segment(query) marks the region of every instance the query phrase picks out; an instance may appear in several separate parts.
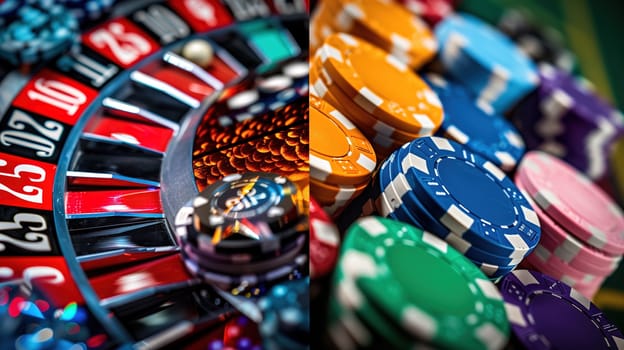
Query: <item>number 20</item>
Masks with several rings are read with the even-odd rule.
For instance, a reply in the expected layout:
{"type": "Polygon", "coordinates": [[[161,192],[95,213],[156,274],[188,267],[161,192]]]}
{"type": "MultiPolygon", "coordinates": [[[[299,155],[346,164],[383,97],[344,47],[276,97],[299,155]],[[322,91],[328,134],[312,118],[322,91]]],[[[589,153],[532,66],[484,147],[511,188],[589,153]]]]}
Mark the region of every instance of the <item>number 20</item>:
{"type": "Polygon", "coordinates": [[[6,146],[10,146],[15,145],[31,149],[35,151],[37,156],[46,158],[52,156],[56,149],[56,145],[53,141],[58,141],[62,135],[64,128],[60,123],[50,120],[46,121],[41,125],[29,115],[19,110],[14,110],[7,125],[14,130],[7,130],[0,132],[0,143],[6,146]],[[43,136],[36,135],[32,133],[24,131],[26,126],[30,126],[38,133],[43,136]]]}

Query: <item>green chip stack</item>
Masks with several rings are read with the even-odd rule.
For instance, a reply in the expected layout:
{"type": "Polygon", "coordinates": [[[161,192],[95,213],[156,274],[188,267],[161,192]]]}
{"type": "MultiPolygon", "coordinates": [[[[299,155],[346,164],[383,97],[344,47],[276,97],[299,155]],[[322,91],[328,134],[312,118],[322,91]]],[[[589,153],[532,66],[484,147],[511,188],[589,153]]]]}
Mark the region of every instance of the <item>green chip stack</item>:
{"type": "Polygon", "coordinates": [[[327,340],[338,349],[366,348],[370,349],[431,347],[453,349],[501,349],[506,345],[509,335],[509,326],[502,299],[495,285],[473,264],[460,253],[434,235],[404,223],[388,219],[375,217],[366,217],[358,220],[347,230],[339,261],[334,274],[329,306],[327,340]]]}

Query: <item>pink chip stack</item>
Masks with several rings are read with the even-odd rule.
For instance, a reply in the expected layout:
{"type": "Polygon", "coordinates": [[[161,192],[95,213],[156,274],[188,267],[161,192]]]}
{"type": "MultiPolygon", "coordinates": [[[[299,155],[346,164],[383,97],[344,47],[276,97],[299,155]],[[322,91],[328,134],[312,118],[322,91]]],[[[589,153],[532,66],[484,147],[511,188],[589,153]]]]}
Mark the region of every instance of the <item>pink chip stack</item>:
{"type": "Polygon", "coordinates": [[[624,215],[619,207],[604,192],[581,173],[563,161],[542,152],[534,151],[526,154],[518,168],[515,179],[516,184],[533,203],[534,208],[539,217],[542,229],[541,239],[537,247],[523,262],[525,266],[545,273],[570,285],[591,299],[600,288],[605,279],[617,268],[624,252],[624,215]]]}

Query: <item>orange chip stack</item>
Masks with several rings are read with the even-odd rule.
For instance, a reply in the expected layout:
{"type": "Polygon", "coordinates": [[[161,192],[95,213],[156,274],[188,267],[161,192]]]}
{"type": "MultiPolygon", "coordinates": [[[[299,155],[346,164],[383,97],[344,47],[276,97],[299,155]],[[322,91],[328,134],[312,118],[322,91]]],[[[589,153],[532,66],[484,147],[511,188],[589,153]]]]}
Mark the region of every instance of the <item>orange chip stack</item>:
{"type": "Polygon", "coordinates": [[[365,189],[376,166],[376,156],[371,144],[355,125],[333,106],[311,94],[310,101],[310,139],[310,187],[319,203],[332,215],[338,215],[345,206],[365,189]]]}
{"type": "Polygon", "coordinates": [[[418,137],[432,135],[441,125],[444,115],[441,104],[437,96],[422,79],[392,55],[373,45],[347,34],[341,33],[329,36],[317,51],[312,63],[310,82],[314,94],[331,103],[350,119],[368,138],[373,143],[378,156],[385,156],[405,143],[418,137]]]}
{"type": "Polygon", "coordinates": [[[311,49],[312,53],[318,48],[327,36],[337,32],[348,33],[363,39],[391,53],[400,61],[412,68],[418,68],[432,59],[437,51],[438,46],[435,37],[427,25],[419,18],[408,11],[402,6],[393,2],[378,0],[336,0],[336,1],[322,1],[313,15],[311,23],[311,49]]]}

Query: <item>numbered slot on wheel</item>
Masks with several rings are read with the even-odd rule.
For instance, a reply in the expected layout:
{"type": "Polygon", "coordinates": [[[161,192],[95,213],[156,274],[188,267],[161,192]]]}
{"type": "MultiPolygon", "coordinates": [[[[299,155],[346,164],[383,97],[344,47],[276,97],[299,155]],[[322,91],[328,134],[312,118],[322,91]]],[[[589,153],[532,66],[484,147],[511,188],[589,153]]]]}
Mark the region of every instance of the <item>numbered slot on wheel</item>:
{"type": "Polygon", "coordinates": [[[18,109],[13,109],[8,112],[6,117],[0,121],[0,150],[10,151],[14,154],[30,158],[39,159],[50,162],[57,162],[61,149],[60,145],[63,145],[72,126],[67,124],[38,115],[38,114],[18,109]]]}
{"type": "Polygon", "coordinates": [[[7,154],[0,154],[0,205],[49,210],[52,210],[52,192],[56,167],[55,165],[50,164],[34,160],[7,154]]]}
{"type": "Polygon", "coordinates": [[[51,213],[46,211],[6,206],[0,205],[0,255],[7,256],[61,255],[56,238],[56,230],[54,227],[51,213]]]}
{"type": "Polygon", "coordinates": [[[84,45],[80,45],[77,50],[71,51],[66,55],[62,56],[55,62],[54,67],[59,71],[70,76],[77,81],[93,89],[99,90],[118,75],[123,70],[119,66],[104,58],[91,49],[84,45]]]}
{"type": "Polygon", "coordinates": [[[103,25],[93,30],[82,35],[82,40],[84,44],[112,61],[124,69],[130,68],[135,64],[160,49],[159,44],[145,33],[136,25],[124,18],[119,18],[110,21],[103,25]]]}
{"type": "Polygon", "coordinates": [[[139,25],[142,29],[156,40],[163,46],[167,45],[185,38],[189,37],[192,31],[188,24],[177,14],[163,4],[149,4],[143,8],[136,10],[131,16],[132,20],[139,25]]]}

